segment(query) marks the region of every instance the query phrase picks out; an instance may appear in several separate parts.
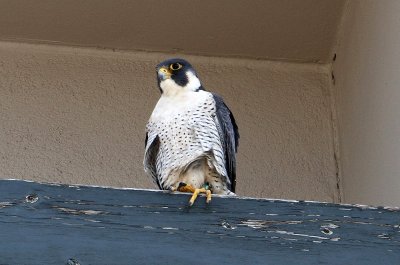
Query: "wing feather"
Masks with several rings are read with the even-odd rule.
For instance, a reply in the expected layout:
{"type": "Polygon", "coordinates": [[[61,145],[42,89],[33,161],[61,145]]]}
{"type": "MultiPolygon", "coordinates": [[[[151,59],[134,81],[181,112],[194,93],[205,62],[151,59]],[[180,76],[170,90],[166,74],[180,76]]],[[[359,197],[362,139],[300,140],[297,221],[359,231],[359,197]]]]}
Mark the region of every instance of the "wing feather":
{"type": "Polygon", "coordinates": [[[160,141],[158,135],[155,133],[147,132],[146,134],[145,145],[144,167],[146,173],[152,176],[153,180],[157,185],[161,190],[162,188],[162,184],[161,186],[160,181],[157,174],[157,156],[159,151],[160,141]]]}
{"type": "Polygon", "coordinates": [[[224,153],[225,162],[225,166],[231,185],[230,190],[235,193],[236,179],[236,154],[239,142],[239,134],[238,127],[236,123],[235,119],[232,113],[223,100],[222,97],[214,93],[212,93],[216,106],[216,120],[218,131],[223,149],[224,153]]]}

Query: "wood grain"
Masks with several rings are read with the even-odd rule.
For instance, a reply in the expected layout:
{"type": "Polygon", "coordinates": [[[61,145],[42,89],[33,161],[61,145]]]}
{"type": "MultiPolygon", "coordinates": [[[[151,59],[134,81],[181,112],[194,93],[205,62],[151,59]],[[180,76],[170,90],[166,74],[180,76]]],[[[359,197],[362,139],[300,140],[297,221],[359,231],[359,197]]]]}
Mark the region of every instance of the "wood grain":
{"type": "Polygon", "coordinates": [[[11,180],[0,180],[0,264],[82,264],[208,264],[400,264],[400,211],[395,208],[372,207],[306,202],[214,197],[211,205],[205,205],[205,197],[200,197],[191,209],[186,206],[189,199],[188,194],[171,194],[157,191],[131,190],[77,186],[53,185],[11,180]]]}

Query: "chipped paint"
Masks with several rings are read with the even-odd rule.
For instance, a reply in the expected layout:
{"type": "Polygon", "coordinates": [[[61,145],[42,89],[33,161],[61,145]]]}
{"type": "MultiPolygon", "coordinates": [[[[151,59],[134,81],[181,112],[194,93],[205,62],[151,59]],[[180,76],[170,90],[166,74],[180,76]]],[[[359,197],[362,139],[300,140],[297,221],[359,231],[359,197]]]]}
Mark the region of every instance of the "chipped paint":
{"type": "MultiPolygon", "coordinates": [[[[400,247],[400,212],[387,209],[359,208],[334,204],[269,200],[228,198],[215,197],[210,205],[200,202],[194,207],[186,207],[188,195],[138,190],[128,190],[108,189],[82,186],[78,189],[62,185],[49,185],[18,181],[0,181],[0,233],[8,238],[6,248],[0,248],[0,257],[7,257],[19,248],[7,248],[8,244],[19,244],[22,236],[34,253],[41,253],[50,247],[57,249],[56,253],[66,256],[78,253],[84,241],[87,257],[95,258],[90,253],[117,253],[124,253],[117,258],[129,258],[134,261],[142,253],[146,253],[148,263],[156,263],[160,258],[179,249],[179,260],[186,261],[190,259],[190,248],[203,253],[214,253],[207,256],[207,264],[221,264],[217,257],[228,259],[231,265],[251,257],[257,261],[251,264],[264,264],[267,259],[274,264],[316,264],[313,258],[318,257],[318,262],[336,260],[339,256],[344,258],[348,264],[360,264],[351,257],[363,256],[363,264],[395,264],[391,261],[400,260],[400,253],[392,250],[400,247]],[[33,204],[24,202],[27,195],[36,193],[40,200],[33,204]],[[231,248],[240,249],[233,259],[229,258],[232,252],[231,248]],[[151,242],[152,248],[142,242],[151,242]],[[99,252],[100,246],[108,247],[99,252]],[[354,210],[340,210],[347,207],[354,210]]],[[[22,257],[24,255],[13,255],[13,261],[5,264],[29,264],[29,262],[15,260],[15,256],[22,257]]],[[[100,264],[92,259],[88,262],[80,255],[75,256],[83,263],[100,264]]],[[[64,264],[66,261],[52,260],[49,264],[64,264]]],[[[113,264],[110,259],[105,264],[113,264]]]]}

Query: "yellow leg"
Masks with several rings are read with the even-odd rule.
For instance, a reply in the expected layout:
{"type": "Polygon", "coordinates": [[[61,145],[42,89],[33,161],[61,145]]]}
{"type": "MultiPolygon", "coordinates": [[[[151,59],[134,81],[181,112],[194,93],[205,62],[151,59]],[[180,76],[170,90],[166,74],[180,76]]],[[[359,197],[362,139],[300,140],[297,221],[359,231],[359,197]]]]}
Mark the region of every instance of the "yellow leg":
{"type": "Polygon", "coordinates": [[[189,206],[192,206],[193,205],[195,201],[198,196],[199,193],[206,193],[206,190],[203,188],[199,188],[201,189],[195,189],[195,190],[190,200],[189,201],[189,206]]]}
{"type": "Polygon", "coordinates": [[[185,183],[181,183],[183,182],[179,183],[179,185],[176,190],[180,191],[181,192],[188,192],[193,193],[195,192],[195,188],[194,188],[191,186],[185,183]]]}
{"type": "Polygon", "coordinates": [[[211,200],[211,190],[204,188],[196,189],[191,186],[184,183],[180,183],[177,189],[178,191],[183,192],[189,192],[194,193],[189,201],[189,206],[192,206],[200,193],[205,193],[207,198],[205,203],[209,203],[211,200]]]}
{"type": "Polygon", "coordinates": [[[206,190],[206,197],[207,195],[206,203],[210,203],[211,201],[211,193],[212,195],[211,190],[206,190]]]}

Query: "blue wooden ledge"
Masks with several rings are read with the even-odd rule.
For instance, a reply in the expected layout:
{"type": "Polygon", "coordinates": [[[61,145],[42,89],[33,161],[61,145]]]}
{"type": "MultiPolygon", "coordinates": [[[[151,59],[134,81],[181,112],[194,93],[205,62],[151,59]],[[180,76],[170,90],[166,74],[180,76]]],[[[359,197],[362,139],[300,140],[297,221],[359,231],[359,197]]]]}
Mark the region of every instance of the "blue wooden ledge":
{"type": "Polygon", "coordinates": [[[108,264],[306,264],[400,264],[400,210],[393,208],[377,208],[323,203],[214,197],[210,206],[205,205],[205,198],[200,196],[192,208],[186,206],[189,199],[188,194],[170,194],[162,192],[141,190],[126,190],[107,188],[43,184],[11,180],[0,180],[0,265],[47,264],[93,265],[108,264]]]}

